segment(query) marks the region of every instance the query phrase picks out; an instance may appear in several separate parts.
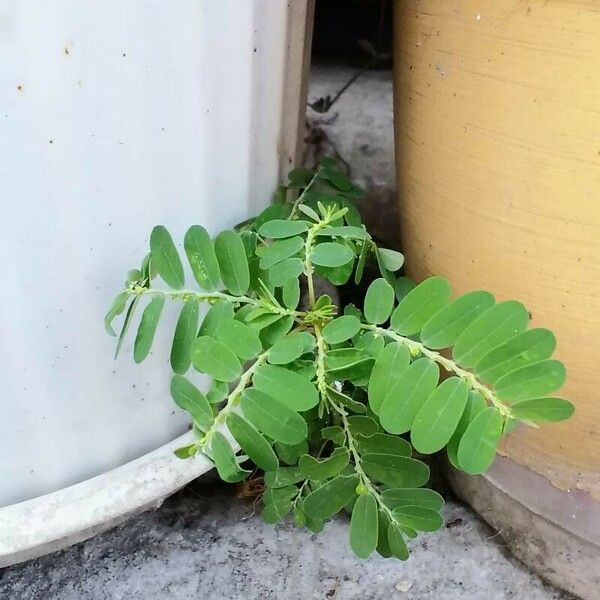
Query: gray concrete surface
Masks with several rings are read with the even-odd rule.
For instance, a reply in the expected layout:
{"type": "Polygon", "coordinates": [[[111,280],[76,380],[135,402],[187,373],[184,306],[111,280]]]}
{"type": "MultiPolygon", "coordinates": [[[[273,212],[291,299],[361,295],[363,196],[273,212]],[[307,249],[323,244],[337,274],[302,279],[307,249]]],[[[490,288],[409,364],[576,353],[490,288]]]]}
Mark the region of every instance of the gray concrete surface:
{"type": "Polygon", "coordinates": [[[563,600],[568,597],[545,585],[504,552],[498,536],[463,506],[450,501],[445,510],[447,526],[439,532],[421,536],[411,543],[412,556],[406,563],[375,557],[363,561],[353,558],[347,544],[347,521],[342,517],[331,522],[321,534],[315,535],[286,523],[273,527],[264,523],[253,510],[251,501],[236,498],[234,489],[202,480],[192,484],[166,501],[160,509],[139,516],[113,530],[62,552],[0,571],[0,598],[8,600],[171,600],[198,598],[209,600],[298,600],[326,599],[341,600],[395,598],[410,600],[502,600],[506,599],[563,600]]]}
{"type": "MultiPolygon", "coordinates": [[[[330,522],[322,534],[313,535],[286,522],[275,527],[264,524],[249,502],[236,497],[234,488],[217,485],[205,476],[166,501],[160,509],[137,516],[121,526],[64,551],[0,571],[0,600],[173,600],[197,598],[204,600],[294,600],[298,599],[373,600],[384,598],[407,600],[503,600],[507,599],[564,600],[570,597],[546,585],[506,552],[500,535],[482,522],[471,510],[452,500],[445,509],[447,526],[435,534],[421,536],[411,544],[412,558],[405,563],[373,557],[364,562],[353,558],[347,544],[347,523],[343,517],[330,522]]],[[[324,116],[308,110],[309,134],[314,138],[316,128],[321,130],[319,145],[312,144],[309,151],[331,153],[331,144],[350,166],[352,175],[366,187],[368,194],[363,204],[369,225],[390,244],[397,240],[393,163],[392,74],[382,71],[368,73],[359,79],[324,116]]],[[[355,71],[348,69],[315,67],[308,99],[336,92],[355,71]]]]}
{"type": "MultiPolygon", "coordinates": [[[[396,196],[394,165],[394,141],[392,101],[393,91],[391,72],[387,70],[365,71],[326,113],[319,113],[308,107],[307,114],[307,145],[304,157],[305,164],[311,165],[322,155],[337,155],[346,164],[352,178],[366,189],[366,197],[358,203],[371,233],[391,246],[397,246],[399,242],[398,210],[396,196]]],[[[347,67],[313,66],[308,93],[308,103],[313,103],[321,97],[334,96],[358,70],[347,67]]]]}

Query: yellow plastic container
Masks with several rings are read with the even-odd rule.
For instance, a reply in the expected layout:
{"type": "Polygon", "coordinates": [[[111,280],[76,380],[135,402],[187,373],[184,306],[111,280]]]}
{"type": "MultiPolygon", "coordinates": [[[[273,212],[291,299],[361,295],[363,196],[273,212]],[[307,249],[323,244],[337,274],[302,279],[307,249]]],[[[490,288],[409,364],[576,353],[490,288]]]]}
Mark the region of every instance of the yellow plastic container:
{"type": "MultiPolygon", "coordinates": [[[[418,280],[435,273],[449,277],[457,294],[480,287],[493,291],[498,299],[518,298],[531,310],[531,326],[551,327],[558,337],[557,357],[567,365],[568,383],[560,393],[575,402],[576,414],[570,421],[512,433],[502,448],[509,460],[540,476],[541,486],[580,495],[594,511],[600,498],[600,320],[600,2],[568,0],[517,2],[513,0],[397,0],[395,14],[395,89],[396,157],[402,240],[409,274],[418,280]]],[[[567,499],[560,516],[554,515],[557,526],[567,527],[567,499]]],[[[499,482],[510,491],[511,482],[499,482]]],[[[539,509],[533,497],[531,510],[539,509]]]]}

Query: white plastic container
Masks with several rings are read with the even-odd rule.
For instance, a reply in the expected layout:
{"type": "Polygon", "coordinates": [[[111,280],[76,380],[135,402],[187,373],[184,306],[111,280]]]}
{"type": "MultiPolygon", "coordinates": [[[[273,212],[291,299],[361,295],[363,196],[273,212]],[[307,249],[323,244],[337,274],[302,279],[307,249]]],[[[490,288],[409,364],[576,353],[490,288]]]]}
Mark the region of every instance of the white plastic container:
{"type": "MultiPolygon", "coordinates": [[[[142,366],[133,365],[130,339],[116,363],[113,359],[114,341],[103,332],[103,316],[129,268],[136,267],[146,251],[151,226],[164,223],[179,242],[189,224],[201,223],[213,232],[241,221],[268,204],[276,182],[295,160],[302,100],[302,68],[308,12],[306,1],[242,0],[106,0],[101,3],[72,0],[18,0],[0,3],[0,190],[3,216],[0,330],[0,370],[3,391],[0,406],[0,566],[28,558],[87,537],[139,509],[156,503],[210,466],[201,460],[180,461],[171,454],[188,428],[188,418],[170,402],[168,357],[173,328],[166,322],[159,329],[152,354],[142,366]]],[[[178,309],[171,307],[164,320],[173,322],[178,309]]]]}

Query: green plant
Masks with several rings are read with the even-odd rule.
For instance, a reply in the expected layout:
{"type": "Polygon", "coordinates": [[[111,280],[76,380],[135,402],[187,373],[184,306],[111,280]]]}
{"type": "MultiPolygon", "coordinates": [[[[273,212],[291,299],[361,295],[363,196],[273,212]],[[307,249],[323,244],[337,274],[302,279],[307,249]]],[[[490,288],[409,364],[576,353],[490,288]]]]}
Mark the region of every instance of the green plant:
{"type": "Polygon", "coordinates": [[[469,473],[482,473],[491,465],[500,438],[518,422],[557,421],[570,417],[574,409],[568,401],[547,396],[564,384],[564,365],[551,358],[556,343],[548,329],[528,329],[528,311],[517,301],[496,302],[490,293],[476,290],[450,301],[450,286],[445,278],[432,277],[416,285],[405,277],[395,277],[404,262],[401,253],[378,247],[365,229],[351,200],[362,192],[327,159],[314,171],[294,169],[287,187],[278,188],[278,201],[234,231],[223,231],[213,240],[202,226],[194,225],[185,234],[184,250],[199,289],[185,289],[184,268],[171,237],[163,226],[153,228],[149,252],[139,270],[133,270],[106,317],[106,329],[114,335],[111,324],[116,315],[126,313],[117,344],[118,353],[137,306],[146,300],[133,347],[136,363],[148,356],[165,300],[182,303],[170,355],[172,369],[171,394],[176,404],[191,414],[196,441],[175,453],[185,459],[201,452],[212,460],[222,480],[235,483],[252,475],[245,466],[249,460],[264,471],[263,517],[273,524],[292,512],[296,523],[315,531],[342,509],[351,511],[350,544],[356,556],[365,557],[377,550],[382,556],[409,557],[405,538],[441,527],[443,499],[425,486],[430,475],[427,465],[411,455],[414,449],[424,455],[445,449],[452,465],[469,473]],[[362,308],[337,306],[330,296],[316,294],[316,275],[336,285],[361,281],[367,259],[376,263],[382,275],[369,285],[362,308]],[[185,375],[191,366],[213,382],[204,393],[185,375]],[[157,274],[169,288],[153,288],[151,282],[157,274]],[[306,307],[301,304],[301,282],[306,281],[306,307]],[[199,315],[202,302],[211,306],[202,320],[199,315]]]}

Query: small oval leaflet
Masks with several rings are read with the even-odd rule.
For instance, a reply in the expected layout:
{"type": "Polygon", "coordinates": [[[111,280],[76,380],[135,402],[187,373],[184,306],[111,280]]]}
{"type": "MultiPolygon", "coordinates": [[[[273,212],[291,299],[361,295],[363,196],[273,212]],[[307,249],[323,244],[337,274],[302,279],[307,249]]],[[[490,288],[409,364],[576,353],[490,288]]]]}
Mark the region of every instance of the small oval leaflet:
{"type": "Polygon", "coordinates": [[[399,506],[393,510],[393,513],[400,523],[415,530],[420,531],[431,532],[440,529],[443,525],[443,517],[437,511],[419,506],[399,506]]]}
{"type": "Polygon", "coordinates": [[[470,474],[480,474],[487,470],[494,460],[497,446],[502,434],[502,416],[495,407],[487,407],[476,415],[468,426],[459,443],[457,455],[457,460],[461,469],[470,474]]]}
{"type": "Polygon", "coordinates": [[[377,546],[378,536],[378,521],[379,523],[377,504],[375,499],[371,494],[367,493],[359,495],[353,507],[350,526],[350,546],[355,555],[360,558],[366,558],[374,552],[377,546]]]}
{"type": "Polygon", "coordinates": [[[275,264],[268,270],[270,283],[274,286],[281,286],[285,285],[287,281],[294,278],[298,278],[303,271],[303,264],[301,258],[288,258],[275,264]]]}
{"type": "Polygon", "coordinates": [[[567,400],[560,398],[546,397],[548,398],[537,398],[523,401],[516,403],[511,406],[511,414],[515,417],[521,419],[536,421],[558,422],[570,418],[574,412],[575,409],[572,403],[567,400]]]}
{"type": "Polygon", "coordinates": [[[406,457],[401,457],[389,454],[370,453],[364,455],[361,462],[365,471],[369,476],[382,483],[395,487],[420,487],[426,483],[429,478],[429,469],[426,464],[418,460],[406,457]]]}
{"type": "Polygon", "coordinates": [[[275,470],[278,466],[278,460],[271,446],[252,424],[235,413],[230,413],[227,417],[227,427],[235,439],[240,445],[242,449],[256,465],[266,471],[275,470]]]}
{"type": "Polygon", "coordinates": [[[142,362],[147,356],[150,351],[154,338],[162,310],[164,306],[165,299],[163,295],[153,298],[143,311],[134,344],[134,359],[136,363],[142,362]]]}
{"type": "Polygon", "coordinates": [[[209,403],[203,393],[199,390],[187,379],[180,375],[174,375],[171,380],[170,387],[171,396],[176,404],[181,408],[189,412],[193,419],[204,432],[213,424],[213,412],[209,403]]]}
{"type": "Polygon", "coordinates": [[[166,228],[161,225],[153,228],[150,238],[150,246],[152,267],[171,288],[177,289],[181,289],[185,283],[183,268],[181,261],[170,234],[166,228]]]}
{"type": "Polygon", "coordinates": [[[260,259],[260,267],[263,269],[269,269],[278,263],[297,254],[304,246],[304,239],[298,236],[285,239],[277,240],[267,246],[260,259]]]}
{"type": "Polygon", "coordinates": [[[338,267],[344,265],[352,260],[354,255],[351,249],[343,243],[325,242],[315,245],[311,254],[311,260],[313,264],[328,267],[338,267]]]}
{"type": "Polygon", "coordinates": [[[372,409],[377,415],[385,398],[408,366],[410,361],[410,354],[407,348],[403,344],[392,342],[386,346],[379,354],[374,364],[369,382],[368,389],[369,404],[372,409]]]}
{"type": "Polygon", "coordinates": [[[433,391],[422,406],[415,418],[411,431],[411,441],[415,449],[424,454],[430,454],[439,450],[447,444],[456,428],[467,403],[468,389],[464,381],[457,377],[450,377],[433,391]]]}
{"type": "Polygon", "coordinates": [[[486,401],[480,393],[472,390],[468,393],[467,403],[454,433],[446,446],[446,450],[449,461],[455,468],[460,469],[457,455],[460,441],[467,428],[471,422],[477,415],[487,407],[486,401]]]}
{"type": "Polygon", "coordinates": [[[475,372],[485,381],[494,383],[504,375],[524,366],[549,358],[555,350],[556,344],[555,336],[550,330],[542,328],[536,328],[528,330],[498,346],[485,355],[475,366],[475,372]]]}
{"type": "Polygon", "coordinates": [[[331,227],[331,226],[319,230],[316,236],[341,237],[345,237],[355,239],[364,240],[369,239],[369,235],[363,227],[353,226],[341,226],[331,227]]]}
{"type": "Polygon", "coordinates": [[[268,360],[271,364],[282,365],[289,364],[313,348],[315,343],[314,337],[307,332],[293,332],[280,339],[268,350],[268,360]]]}
{"type": "Polygon", "coordinates": [[[507,340],[512,338],[526,330],[529,319],[528,310],[519,302],[511,300],[499,303],[487,309],[474,320],[463,332],[456,341],[453,350],[453,358],[465,367],[470,368],[477,364],[483,356],[507,340]]]}
{"type": "Polygon", "coordinates": [[[482,313],[494,304],[494,298],[490,293],[483,291],[473,291],[459,297],[445,306],[430,318],[425,324],[421,332],[421,340],[429,347],[435,349],[444,348],[452,346],[464,330],[482,313]]]}
{"type": "Polygon", "coordinates": [[[217,339],[226,347],[232,349],[239,358],[245,360],[249,360],[258,356],[262,349],[262,345],[258,334],[249,326],[235,319],[224,319],[219,322],[216,332],[217,339]]]}
{"type": "Polygon", "coordinates": [[[382,277],[372,282],[369,287],[366,294],[364,304],[364,311],[365,317],[370,323],[379,324],[384,323],[390,316],[393,306],[395,295],[393,288],[382,277]]]}
{"type": "Polygon", "coordinates": [[[192,363],[196,369],[207,374],[217,380],[227,382],[233,381],[239,377],[241,373],[241,363],[235,354],[220,342],[208,336],[200,336],[192,343],[192,363]]]}
{"type": "Polygon", "coordinates": [[[393,272],[397,271],[403,266],[404,262],[404,256],[399,252],[391,249],[383,248],[379,248],[378,251],[381,260],[384,266],[388,271],[393,272]]]}
{"type": "Polygon", "coordinates": [[[353,337],[360,329],[360,321],[354,315],[344,315],[334,319],[325,325],[322,332],[325,339],[329,344],[337,344],[345,341],[353,337]]]}
{"type": "Polygon", "coordinates": [[[386,431],[395,434],[405,433],[411,429],[417,414],[438,384],[439,378],[439,366],[428,358],[419,358],[399,375],[394,383],[388,390],[379,409],[380,422],[386,431]]]}
{"type": "Polygon", "coordinates": [[[274,239],[286,238],[295,236],[308,230],[308,224],[306,221],[298,220],[291,220],[275,219],[264,223],[258,228],[258,233],[263,237],[274,239]]]}
{"type": "Polygon", "coordinates": [[[253,376],[253,383],[256,388],[264,392],[274,398],[278,398],[288,406],[297,411],[305,411],[317,405],[319,400],[317,391],[314,385],[308,380],[297,373],[283,367],[265,364],[259,367],[253,376]]]}
{"type": "Polygon", "coordinates": [[[282,291],[282,296],[284,304],[288,309],[295,310],[299,304],[300,296],[300,286],[298,278],[292,278],[285,282],[282,291]]]}
{"type": "Polygon", "coordinates": [[[218,288],[220,281],[220,271],[212,240],[205,228],[199,225],[194,225],[187,230],[184,239],[184,248],[192,270],[193,275],[196,281],[201,288],[208,291],[213,291],[218,288]]]}
{"type": "Polygon", "coordinates": [[[210,447],[212,457],[220,477],[225,481],[231,483],[235,483],[241,481],[247,477],[251,472],[243,469],[238,465],[235,454],[230,444],[223,434],[216,430],[211,438],[210,447]]]}
{"type": "Polygon", "coordinates": [[[408,559],[409,555],[408,549],[400,528],[395,522],[390,522],[388,528],[388,541],[391,554],[395,557],[403,561],[408,559]]]}
{"type": "Polygon", "coordinates": [[[336,514],[345,507],[352,498],[356,495],[355,490],[359,479],[353,475],[351,476],[338,476],[330,480],[309,494],[305,499],[302,506],[305,513],[312,518],[321,519],[328,519],[336,514]]]}
{"type": "Polygon", "coordinates": [[[411,290],[401,299],[400,303],[392,314],[391,325],[394,330],[403,335],[411,335],[419,332],[428,320],[448,303],[451,291],[448,281],[444,278],[435,276],[426,279],[411,290]]]}
{"type": "Polygon", "coordinates": [[[247,258],[243,242],[239,234],[232,230],[227,230],[220,233],[215,240],[214,245],[215,253],[220,267],[221,275],[224,284],[231,294],[238,296],[245,294],[250,284],[250,276],[247,258]]]}
{"type": "Polygon", "coordinates": [[[345,448],[336,448],[330,456],[324,459],[318,459],[308,454],[301,455],[298,465],[302,473],[307,479],[318,480],[326,479],[334,476],[341,472],[349,462],[350,456],[349,451],[345,448]]]}
{"type": "Polygon", "coordinates": [[[401,506],[419,506],[436,511],[440,511],[443,507],[444,501],[441,495],[433,490],[426,488],[391,488],[383,491],[381,497],[385,504],[392,509],[401,506]]]}
{"type": "Polygon", "coordinates": [[[382,433],[376,433],[371,436],[364,436],[359,434],[355,438],[355,445],[360,454],[376,453],[377,454],[392,454],[398,456],[410,457],[412,450],[409,442],[399,437],[382,433]]]}
{"type": "Polygon", "coordinates": [[[228,320],[234,317],[234,308],[231,302],[220,301],[211,306],[201,323],[198,335],[201,336],[209,336],[214,337],[218,328],[220,323],[225,320],[228,320]]]}
{"type": "Polygon", "coordinates": [[[258,430],[274,440],[287,444],[296,444],[306,439],[308,432],[306,422],[297,412],[258,389],[248,388],[242,393],[241,404],[242,413],[258,430]]]}
{"type": "Polygon", "coordinates": [[[508,400],[514,402],[542,397],[555,391],[563,385],[566,375],[564,365],[558,360],[544,360],[520,368],[505,375],[496,382],[495,389],[499,399],[508,400]]]}
{"type": "Polygon", "coordinates": [[[199,304],[194,301],[189,301],[184,303],[179,316],[175,330],[170,356],[171,367],[175,373],[183,374],[188,370],[191,363],[191,348],[193,341],[196,339],[198,328],[199,304]]]}

